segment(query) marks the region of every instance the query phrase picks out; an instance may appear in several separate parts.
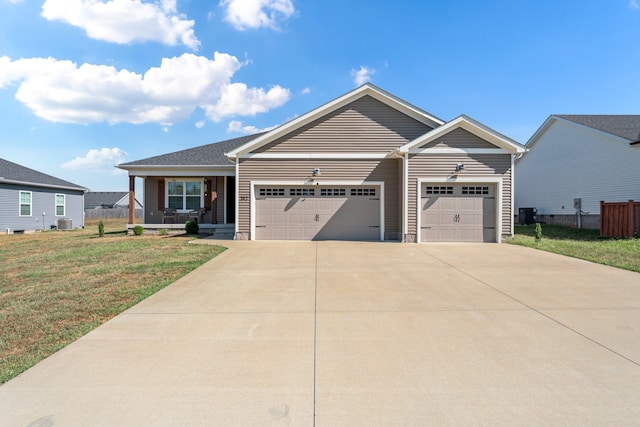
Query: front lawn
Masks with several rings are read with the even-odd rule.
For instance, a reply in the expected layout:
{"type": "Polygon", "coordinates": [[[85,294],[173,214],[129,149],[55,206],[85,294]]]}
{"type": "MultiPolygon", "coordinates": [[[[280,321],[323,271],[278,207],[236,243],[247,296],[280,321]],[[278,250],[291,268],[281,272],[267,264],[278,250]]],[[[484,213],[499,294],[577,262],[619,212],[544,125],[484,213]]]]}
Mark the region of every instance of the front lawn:
{"type": "Polygon", "coordinates": [[[126,236],[126,220],[105,220],[105,237],[98,237],[98,220],[88,220],[84,230],[52,231],[21,235],[0,235],[0,384],[7,381],[111,318],[173,282],[222,252],[224,248],[218,246],[189,244],[190,237],[126,236]]]}
{"type": "Polygon", "coordinates": [[[598,230],[583,230],[553,225],[542,225],[543,238],[540,242],[535,242],[535,226],[516,226],[514,239],[508,239],[507,242],[599,263],[633,271],[640,272],[640,239],[636,238],[630,239],[617,239],[600,237],[598,230]]]}

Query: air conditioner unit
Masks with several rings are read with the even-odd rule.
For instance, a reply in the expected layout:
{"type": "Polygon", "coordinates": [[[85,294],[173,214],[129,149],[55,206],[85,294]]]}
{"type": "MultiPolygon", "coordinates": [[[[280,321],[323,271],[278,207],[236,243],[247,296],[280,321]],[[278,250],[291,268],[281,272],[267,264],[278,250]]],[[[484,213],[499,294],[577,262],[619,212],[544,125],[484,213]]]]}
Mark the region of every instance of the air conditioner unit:
{"type": "Polygon", "coordinates": [[[64,218],[62,219],[58,219],[57,222],[57,228],[60,230],[70,230],[73,228],[72,225],[72,219],[64,218]]]}

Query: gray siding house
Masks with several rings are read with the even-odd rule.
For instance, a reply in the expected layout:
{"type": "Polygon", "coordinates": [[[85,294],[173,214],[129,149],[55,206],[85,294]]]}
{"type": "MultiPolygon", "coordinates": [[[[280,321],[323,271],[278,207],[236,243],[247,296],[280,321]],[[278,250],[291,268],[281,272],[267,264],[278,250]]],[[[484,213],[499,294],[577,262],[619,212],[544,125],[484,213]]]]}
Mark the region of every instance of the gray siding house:
{"type": "Polygon", "coordinates": [[[465,115],[445,122],[371,84],[366,84],[271,131],[119,165],[130,174],[130,198],[135,194],[135,176],[144,179],[144,226],[150,228],[180,226],[200,208],[203,212],[201,229],[231,228],[236,239],[263,240],[384,240],[411,242],[457,241],[498,242],[513,233],[513,204],[512,183],[514,159],[525,151],[525,147],[465,115]]]}
{"type": "Polygon", "coordinates": [[[54,226],[60,228],[82,228],[84,224],[84,195],[87,189],[74,184],[5,160],[0,158],[0,233],[25,232],[50,229],[54,226]]]}

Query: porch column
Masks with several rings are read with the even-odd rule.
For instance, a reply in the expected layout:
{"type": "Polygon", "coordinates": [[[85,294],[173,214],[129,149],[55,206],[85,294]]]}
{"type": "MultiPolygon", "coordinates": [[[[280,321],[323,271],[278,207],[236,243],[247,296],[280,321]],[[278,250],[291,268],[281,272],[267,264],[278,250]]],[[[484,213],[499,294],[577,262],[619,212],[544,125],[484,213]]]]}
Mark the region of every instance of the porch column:
{"type": "Polygon", "coordinates": [[[129,224],[135,224],[135,207],[136,209],[135,202],[135,176],[129,176],[129,224]]]}

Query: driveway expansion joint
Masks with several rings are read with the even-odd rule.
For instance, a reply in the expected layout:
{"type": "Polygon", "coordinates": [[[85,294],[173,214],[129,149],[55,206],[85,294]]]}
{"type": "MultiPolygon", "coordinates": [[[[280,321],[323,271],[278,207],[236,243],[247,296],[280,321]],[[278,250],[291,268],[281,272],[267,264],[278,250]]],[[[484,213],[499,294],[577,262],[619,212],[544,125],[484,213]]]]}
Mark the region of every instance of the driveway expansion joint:
{"type": "Polygon", "coordinates": [[[619,357],[639,367],[640,367],[640,363],[630,358],[594,339],[582,333],[558,320],[531,306],[501,290],[491,285],[469,273],[431,254],[430,255],[435,259],[443,263],[453,269],[469,277],[492,290],[501,294],[517,303],[563,327],[575,334],[593,343],[619,357]]]}

